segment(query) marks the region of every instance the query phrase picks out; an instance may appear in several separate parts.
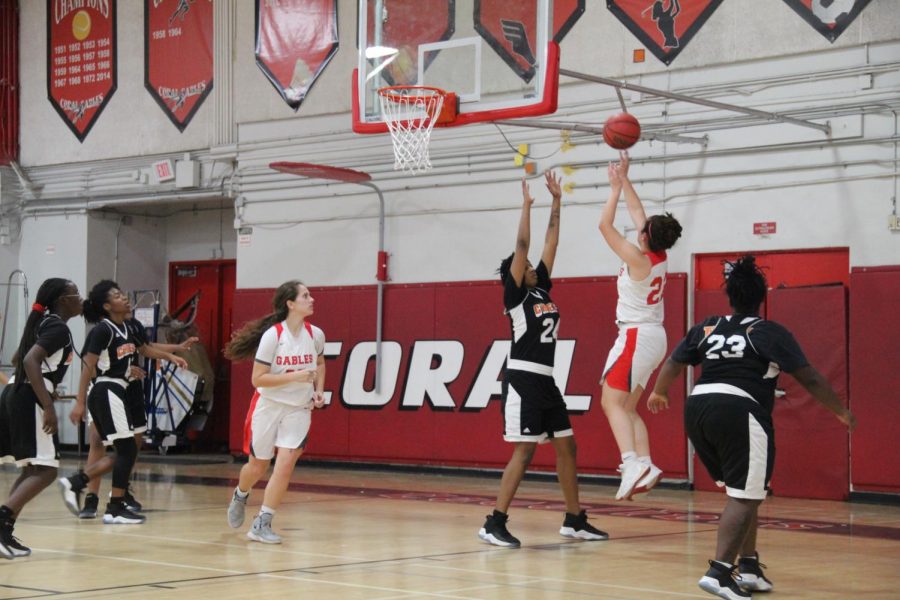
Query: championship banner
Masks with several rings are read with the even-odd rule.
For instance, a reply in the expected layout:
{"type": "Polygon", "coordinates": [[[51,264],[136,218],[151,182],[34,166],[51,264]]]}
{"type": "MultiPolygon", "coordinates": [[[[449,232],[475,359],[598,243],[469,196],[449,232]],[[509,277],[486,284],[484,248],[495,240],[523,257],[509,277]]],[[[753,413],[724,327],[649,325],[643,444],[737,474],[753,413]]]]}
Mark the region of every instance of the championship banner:
{"type": "Polygon", "coordinates": [[[47,0],[47,75],[48,99],[81,143],[83,141],[116,89],[117,84],[116,63],[116,0],[47,0]]]}
{"type": "MultiPolygon", "coordinates": [[[[380,75],[390,86],[417,84],[418,70],[418,58],[417,47],[423,44],[449,40],[455,32],[455,0],[385,0],[384,8],[387,12],[387,18],[381,21],[381,42],[383,46],[397,49],[396,58],[385,65],[380,75]],[[428,18],[412,18],[408,15],[428,15],[428,18]]],[[[366,22],[368,27],[367,39],[376,39],[374,32],[376,20],[374,13],[376,2],[367,2],[368,13],[366,22]]],[[[423,72],[428,66],[438,55],[437,51],[427,52],[423,72]]]]}
{"type": "Polygon", "coordinates": [[[667,65],[671,64],[677,56],[722,2],[722,0],[607,0],[607,7],[658,59],[667,65]]]}
{"type": "MultiPolygon", "coordinates": [[[[537,21],[537,5],[533,2],[510,3],[506,0],[475,0],[474,12],[475,28],[479,34],[515,73],[526,82],[530,82],[535,73],[535,61],[537,33],[535,29],[537,21]]],[[[553,41],[560,43],[585,11],[585,0],[555,0],[553,4],[553,41]]]]}
{"type": "Polygon", "coordinates": [[[145,87],[179,131],[183,131],[211,91],[213,86],[213,0],[145,0],[145,87]]]}
{"type": "Polygon", "coordinates": [[[338,50],[337,0],[256,0],[256,39],[255,54],[257,64],[289,106],[297,111],[315,81],[338,50]]]}
{"type": "Polygon", "coordinates": [[[817,31],[833,43],[857,17],[871,0],[783,0],[790,7],[813,27],[817,31]]]}

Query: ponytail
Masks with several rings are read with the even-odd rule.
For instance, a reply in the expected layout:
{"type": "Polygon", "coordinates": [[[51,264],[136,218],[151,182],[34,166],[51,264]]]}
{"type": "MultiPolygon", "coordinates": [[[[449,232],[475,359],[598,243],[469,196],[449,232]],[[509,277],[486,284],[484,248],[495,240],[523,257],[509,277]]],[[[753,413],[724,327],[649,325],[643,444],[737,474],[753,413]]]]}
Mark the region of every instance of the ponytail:
{"type": "Polygon", "coordinates": [[[287,318],[288,312],[287,301],[296,299],[298,291],[297,287],[304,284],[298,280],[290,280],[280,285],[276,291],[272,301],[273,312],[262,318],[251,321],[245,324],[241,329],[234,333],[224,350],[224,356],[230,360],[243,360],[254,356],[260,341],[266,330],[287,318]]]}

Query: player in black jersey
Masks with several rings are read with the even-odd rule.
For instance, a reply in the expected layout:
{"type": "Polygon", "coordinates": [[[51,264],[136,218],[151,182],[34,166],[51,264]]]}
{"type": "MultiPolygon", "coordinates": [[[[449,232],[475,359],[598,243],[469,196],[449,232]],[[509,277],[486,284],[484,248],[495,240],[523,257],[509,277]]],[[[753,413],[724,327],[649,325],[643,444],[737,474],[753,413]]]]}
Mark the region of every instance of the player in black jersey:
{"type": "Polygon", "coordinates": [[[488,516],[478,535],[485,542],[504,547],[519,547],[522,543],[507,530],[508,509],[531,460],[538,443],[551,442],[556,453],[558,478],[566,502],[566,514],[560,534],[567,537],[589,540],[608,540],[608,535],[588,523],[585,511],[580,509],[576,468],[576,446],[564,399],[552,376],[559,323],[559,310],[548,295],[552,285],[550,278],[558,244],[561,194],[560,180],[551,171],[545,174],[546,185],[553,198],[541,261],[535,270],[527,259],[530,242],[530,211],[534,201],[526,181],[522,181],[523,203],[514,253],[502,261],[499,271],[504,288],[504,307],[510,321],[512,342],[502,385],[504,420],[504,439],[514,444],[513,454],[504,471],[494,511],[488,516]]]}
{"type": "Polygon", "coordinates": [[[55,390],[65,374],[74,354],[71,334],[66,323],[71,318],[81,314],[81,299],[76,285],[66,279],[53,278],[45,280],[38,291],[13,360],[16,366],[14,376],[0,397],[0,462],[14,462],[23,469],[15,482],[6,501],[0,508],[0,557],[9,559],[29,555],[32,551],[13,536],[14,523],[26,504],[55,480],[59,461],[56,412],[53,403],[56,396],[55,390]]]}
{"type": "MultiPolygon", "coordinates": [[[[138,348],[143,344],[124,323],[131,309],[128,299],[115,282],[105,279],[94,286],[83,306],[84,320],[97,325],[87,334],[83,354],[83,364],[76,405],[70,413],[70,419],[77,424],[83,416],[86,404],[104,444],[114,446],[116,454],[113,465],[113,489],[103,518],[104,523],[135,524],[144,522],[145,518],[128,509],[123,500],[137,454],[132,418],[127,408],[125,393],[132,365],[138,360],[138,348]],[[88,385],[95,374],[95,378],[88,395],[88,385]]],[[[77,516],[80,511],[80,496],[89,480],[102,475],[105,465],[101,461],[90,465],[75,475],[59,479],[59,486],[68,509],[77,516]]]]}
{"type": "Polygon", "coordinates": [[[777,378],[781,371],[789,373],[817,400],[852,430],[855,420],[825,378],[809,364],[792,334],[780,324],[759,318],[759,309],[766,295],[766,281],[753,256],[746,256],[733,263],[726,263],[726,290],[733,312],[730,316],[712,317],[693,327],[664,364],[648,402],[651,413],[668,407],[668,388],[686,366],[702,364],[702,372],[685,404],[685,427],[699,457],[713,478],[726,487],[728,501],[720,519],[715,560],[710,561],[710,568],[699,582],[701,589],[724,598],[749,598],[752,591],[771,591],[774,585],[763,575],[756,546],[758,506],[765,499],[774,463],[774,432],[772,416],[777,378]]]}
{"type": "MultiPolygon", "coordinates": [[[[89,450],[86,465],[95,465],[94,469],[89,468],[96,476],[90,479],[86,487],[84,500],[78,517],[84,519],[96,518],[99,504],[99,492],[102,476],[113,469],[114,461],[106,452],[106,448],[92,420],[89,424],[89,450]]],[[[133,427],[138,453],[142,446],[143,434],[147,429],[147,417],[144,396],[144,378],[148,375],[140,365],[134,364],[131,368],[125,393],[126,407],[133,427]]],[[[171,361],[181,368],[187,368],[187,360],[171,353],[179,351],[187,351],[199,338],[191,337],[180,344],[165,344],[150,342],[143,324],[130,314],[125,322],[130,334],[139,342],[138,351],[144,357],[171,361]]],[[[133,512],[142,512],[143,507],[133,494],[130,486],[123,495],[123,503],[133,512]]]]}

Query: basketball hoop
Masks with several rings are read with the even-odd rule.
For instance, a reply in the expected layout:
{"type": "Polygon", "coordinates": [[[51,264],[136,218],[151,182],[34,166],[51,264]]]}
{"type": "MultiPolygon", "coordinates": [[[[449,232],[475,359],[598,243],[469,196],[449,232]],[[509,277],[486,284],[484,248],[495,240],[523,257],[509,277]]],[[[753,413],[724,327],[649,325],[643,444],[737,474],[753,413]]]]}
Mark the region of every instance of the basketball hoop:
{"type": "Polygon", "coordinates": [[[383,118],[391,135],[395,157],[394,169],[414,174],[432,169],[429,155],[429,144],[432,130],[435,124],[452,122],[456,117],[456,95],[437,88],[425,86],[391,86],[378,89],[383,118]]]}

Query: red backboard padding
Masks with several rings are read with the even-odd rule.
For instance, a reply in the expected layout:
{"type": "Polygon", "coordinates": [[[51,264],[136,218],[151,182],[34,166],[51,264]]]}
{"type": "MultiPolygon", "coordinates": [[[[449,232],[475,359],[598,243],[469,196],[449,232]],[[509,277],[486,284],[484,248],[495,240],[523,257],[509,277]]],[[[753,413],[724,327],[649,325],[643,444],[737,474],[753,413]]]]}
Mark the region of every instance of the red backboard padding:
{"type": "Polygon", "coordinates": [[[900,266],[876,268],[854,268],[851,274],[850,331],[849,348],[851,407],[859,422],[852,436],[851,474],[854,491],[900,492],[900,457],[897,450],[897,429],[900,422],[900,399],[897,374],[900,355],[900,320],[898,310],[900,306],[900,266]]]}
{"type": "MultiPolygon", "coordinates": [[[[341,343],[339,356],[327,359],[327,391],[333,392],[329,407],[314,413],[308,453],[313,458],[471,467],[502,468],[510,457],[510,445],[502,441],[502,423],[500,395],[492,396],[485,407],[463,407],[495,341],[509,340],[509,324],[502,312],[502,288],[495,281],[385,285],[384,302],[384,342],[398,344],[402,353],[397,374],[384,372],[383,390],[395,386],[391,400],[381,407],[349,407],[344,401],[348,379],[348,357],[359,342],[374,342],[376,323],[376,294],[374,286],[312,288],[317,313],[309,320],[324,330],[329,343],[341,343]],[[420,406],[404,404],[405,395],[415,399],[409,379],[411,359],[417,342],[435,341],[463,348],[463,359],[458,376],[446,385],[455,407],[436,407],[426,394],[420,406]]],[[[614,474],[620,458],[600,404],[599,376],[616,334],[614,319],[616,296],[614,277],[558,280],[551,294],[563,313],[559,339],[575,344],[564,395],[590,397],[587,411],[570,413],[579,447],[580,472],[614,474]]],[[[654,461],[672,478],[686,479],[685,438],[679,410],[651,417],[642,406],[650,430],[654,461]]],[[[236,452],[241,446],[241,427],[251,396],[249,360],[235,364],[232,376],[231,449],[236,452]]],[[[684,334],[686,275],[670,273],[666,295],[667,326],[671,348],[684,334]]],[[[272,290],[238,290],[235,299],[235,327],[269,312],[272,290]]],[[[539,448],[533,466],[552,471],[555,460],[550,446],[539,448]]],[[[373,361],[368,370],[364,389],[373,389],[373,361]]],[[[683,385],[672,395],[677,404],[683,404],[683,385]]],[[[440,360],[435,358],[430,369],[438,369],[440,360]]]]}

